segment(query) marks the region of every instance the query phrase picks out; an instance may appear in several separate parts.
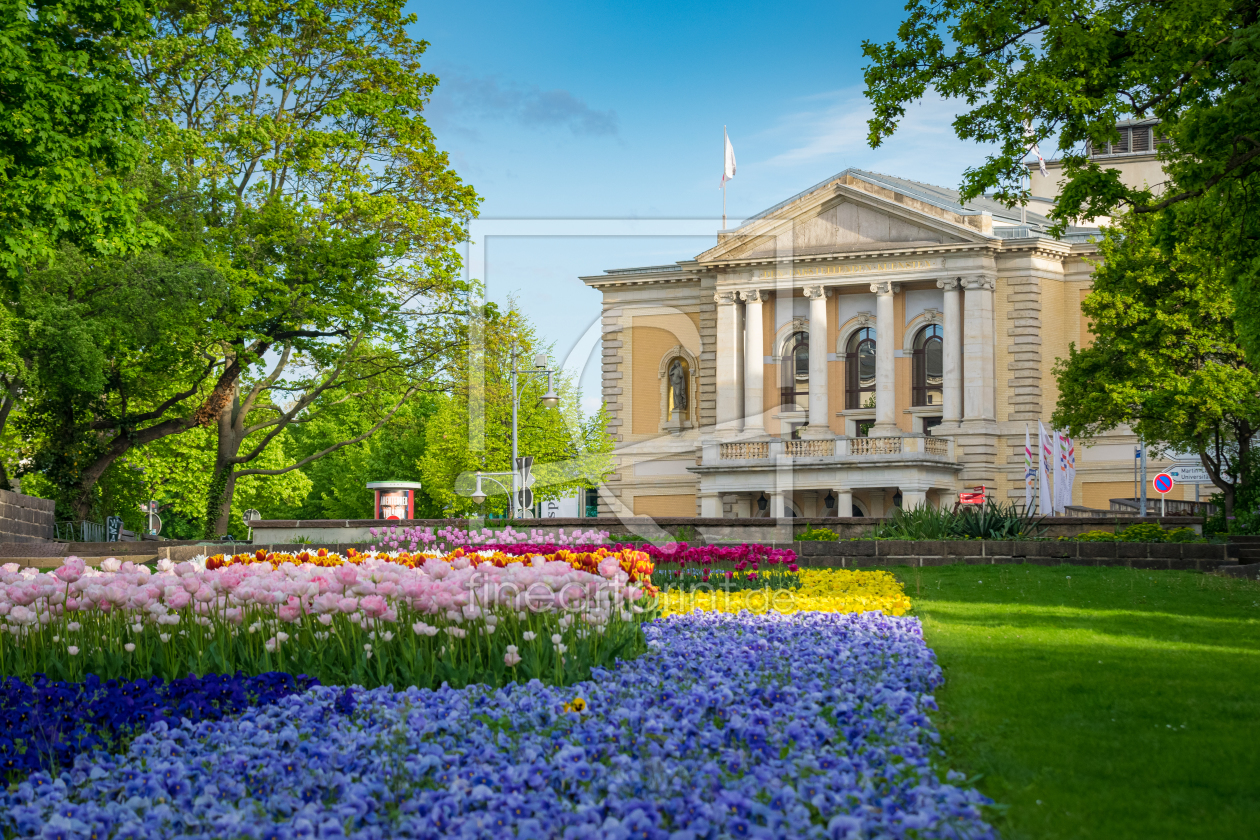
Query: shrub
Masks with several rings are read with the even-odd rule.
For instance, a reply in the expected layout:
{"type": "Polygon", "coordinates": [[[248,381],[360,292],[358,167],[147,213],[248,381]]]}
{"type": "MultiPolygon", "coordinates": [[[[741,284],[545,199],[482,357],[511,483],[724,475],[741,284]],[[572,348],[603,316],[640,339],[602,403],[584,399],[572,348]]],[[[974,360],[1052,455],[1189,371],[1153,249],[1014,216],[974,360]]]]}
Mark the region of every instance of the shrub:
{"type": "Polygon", "coordinates": [[[1176,543],[1198,542],[1202,539],[1198,533],[1192,528],[1187,526],[1183,526],[1166,531],[1165,539],[1167,542],[1176,543]]]}
{"type": "Polygon", "coordinates": [[[806,530],[801,533],[796,539],[800,541],[836,541],[840,538],[835,531],[827,528],[816,528],[807,522],[806,530]]]}
{"type": "Polygon", "coordinates": [[[1092,542],[1113,542],[1117,540],[1117,536],[1114,533],[1102,530],[1094,530],[1069,538],[1077,541],[1092,542]]]}
{"type": "Polygon", "coordinates": [[[1167,534],[1162,527],[1155,523],[1134,523],[1117,534],[1117,540],[1127,542],[1146,542],[1157,543],[1164,542],[1167,534]]]}

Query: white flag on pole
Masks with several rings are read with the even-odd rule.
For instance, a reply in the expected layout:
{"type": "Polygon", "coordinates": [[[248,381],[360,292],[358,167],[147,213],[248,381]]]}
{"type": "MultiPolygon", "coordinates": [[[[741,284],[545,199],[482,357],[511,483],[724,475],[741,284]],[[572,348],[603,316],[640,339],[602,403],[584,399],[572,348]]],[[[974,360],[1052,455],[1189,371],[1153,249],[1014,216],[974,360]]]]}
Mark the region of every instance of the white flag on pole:
{"type": "MultiPolygon", "coordinates": [[[[1040,173],[1043,177],[1047,177],[1047,170],[1045,161],[1039,149],[1038,143],[1034,140],[1028,150],[1032,154],[1036,156],[1039,165],[1040,173]]],[[[1031,125],[1029,121],[1025,121],[1024,125],[1026,138],[1034,137],[1031,125]]]]}
{"type": "Polygon", "coordinates": [[[1040,478],[1039,511],[1040,515],[1052,515],[1054,507],[1053,500],[1053,477],[1054,473],[1053,464],[1053,441],[1051,433],[1046,430],[1043,424],[1039,421],[1040,478]]]}
{"type": "Polygon", "coordinates": [[[724,170],[721,183],[724,187],[725,182],[734,178],[736,173],[736,160],[734,151],[724,126],[724,170]]]}

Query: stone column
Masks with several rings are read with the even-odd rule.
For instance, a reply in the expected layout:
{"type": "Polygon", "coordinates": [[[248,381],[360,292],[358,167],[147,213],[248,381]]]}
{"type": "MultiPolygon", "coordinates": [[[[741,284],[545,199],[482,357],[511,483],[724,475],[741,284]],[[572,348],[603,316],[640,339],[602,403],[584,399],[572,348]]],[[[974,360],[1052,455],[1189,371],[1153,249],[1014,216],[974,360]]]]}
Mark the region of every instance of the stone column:
{"type": "Polygon", "coordinates": [[[717,291],[714,296],[717,314],[715,357],[717,398],[716,409],[717,435],[728,436],[737,433],[740,395],[736,387],[740,338],[737,334],[736,295],[735,291],[717,291]]]}
{"type": "Polygon", "coordinates": [[[883,518],[885,515],[885,508],[886,494],[883,489],[868,490],[869,505],[870,509],[869,516],[875,518],[883,518]]]}
{"type": "Polygon", "coordinates": [[[963,421],[994,421],[996,417],[995,403],[994,292],[995,280],[991,277],[977,276],[962,279],[962,285],[966,292],[964,301],[963,352],[966,360],[964,380],[963,421]]]}
{"type": "Polygon", "coordinates": [[[926,492],[921,490],[909,490],[901,488],[902,500],[902,509],[907,511],[921,507],[926,507],[927,503],[926,496],[926,492]]]}
{"type": "Polygon", "coordinates": [[[805,287],[804,294],[809,300],[809,391],[808,424],[802,431],[802,437],[809,439],[832,438],[828,420],[829,407],[827,357],[827,329],[826,290],[820,285],[805,287]]]}
{"type": "Polygon", "coordinates": [[[745,371],[745,340],[744,336],[745,328],[745,307],[739,303],[739,296],[736,292],[735,317],[735,334],[736,354],[735,381],[736,429],[740,431],[744,430],[744,407],[745,371]]]}
{"type": "Polygon", "coordinates": [[[962,418],[963,370],[961,353],[963,328],[962,324],[960,278],[937,281],[936,285],[944,291],[943,326],[943,399],[942,426],[954,427],[962,418]]]}
{"type": "Polygon", "coordinates": [[[784,492],[779,490],[775,490],[770,493],[770,518],[779,519],[785,518],[786,512],[784,492]]]}
{"type": "Polygon", "coordinates": [[[701,516],[707,518],[722,518],[722,509],[720,497],[717,493],[700,493],[701,516]]]}
{"type": "Polygon", "coordinates": [[[902,434],[896,424],[895,341],[894,295],[898,290],[890,280],[871,284],[870,290],[877,295],[876,352],[876,423],[869,433],[873,436],[896,436],[902,434]]]}
{"type": "Polygon", "coordinates": [[[853,513],[852,490],[848,489],[836,490],[836,517],[852,517],[853,513]]]}
{"type": "Polygon", "coordinates": [[[741,297],[745,302],[744,363],[744,429],[746,433],[760,435],[765,433],[764,416],[764,338],[763,303],[766,295],[759,290],[741,291],[741,297]]]}

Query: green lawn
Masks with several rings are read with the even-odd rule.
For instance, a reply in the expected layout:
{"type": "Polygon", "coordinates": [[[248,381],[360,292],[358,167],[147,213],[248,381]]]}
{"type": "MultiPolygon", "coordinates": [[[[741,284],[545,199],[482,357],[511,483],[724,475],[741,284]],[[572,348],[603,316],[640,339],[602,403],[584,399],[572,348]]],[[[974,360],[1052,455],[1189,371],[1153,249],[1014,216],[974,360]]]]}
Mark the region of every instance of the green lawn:
{"type": "Polygon", "coordinates": [[[978,787],[1005,808],[993,819],[1004,838],[1260,838],[1260,583],[1193,573],[1065,566],[1018,566],[959,566],[898,570],[946,676],[936,716],[949,765],[978,778],[978,787]]]}

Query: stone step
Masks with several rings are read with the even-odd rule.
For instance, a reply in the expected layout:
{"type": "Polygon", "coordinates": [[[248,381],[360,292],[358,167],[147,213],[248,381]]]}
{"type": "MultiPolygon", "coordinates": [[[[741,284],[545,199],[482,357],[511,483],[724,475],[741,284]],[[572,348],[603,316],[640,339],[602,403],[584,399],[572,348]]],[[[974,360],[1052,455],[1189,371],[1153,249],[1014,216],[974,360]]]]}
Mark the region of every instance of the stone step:
{"type": "Polygon", "coordinates": [[[1252,580],[1260,580],[1260,563],[1249,563],[1251,564],[1231,565],[1223,565],[1218,568],[1216,573],[1222,575],[1252,580]]]}

